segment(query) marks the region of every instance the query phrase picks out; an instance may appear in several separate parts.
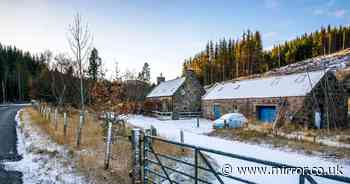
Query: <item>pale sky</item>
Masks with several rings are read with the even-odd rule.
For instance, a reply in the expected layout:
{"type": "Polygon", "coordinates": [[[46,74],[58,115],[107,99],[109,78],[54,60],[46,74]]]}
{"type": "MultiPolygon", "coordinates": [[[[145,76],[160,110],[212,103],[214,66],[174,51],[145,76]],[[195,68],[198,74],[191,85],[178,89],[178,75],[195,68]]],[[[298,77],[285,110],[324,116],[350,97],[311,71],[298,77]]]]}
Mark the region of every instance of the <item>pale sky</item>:
{"type": "Polygon", "coordinates": [[[60,1],[40,0],[0,0],[0,43],[7,45],[14,45],[18,48],[36,53],[42,52],[47,49],[53,51],[55,55],[60,52],[71,54],[66,37],[68,25],[72,22],[74,16],[78,11],[83,17],[84,21],[88,22],[94,38],[93,44],[99,51],[100,56],[105,64],[106,68],[110,71],[114,71],[114,62],[118,61],[122,71],[126,69],[140,71],[144,62],[149,62],[151,69],[152,80],[162,72],[168,80],[180,75],[184,59],[194,55],[203,49],[208,40],[216,41],[224,37],[229,38],[238,38],[244,30],[248,29],[261,31],[264,47],[269,49],[274,44],[293,38],[304,33],[313,31],[329,24],[334,25],[350,25],[350,1],[344,0],[301,0],[289,1],[285,0],[219,1],[195,0],[149,0],[129,1],[125,0],[75,1],[62,0],[60,1]]]}

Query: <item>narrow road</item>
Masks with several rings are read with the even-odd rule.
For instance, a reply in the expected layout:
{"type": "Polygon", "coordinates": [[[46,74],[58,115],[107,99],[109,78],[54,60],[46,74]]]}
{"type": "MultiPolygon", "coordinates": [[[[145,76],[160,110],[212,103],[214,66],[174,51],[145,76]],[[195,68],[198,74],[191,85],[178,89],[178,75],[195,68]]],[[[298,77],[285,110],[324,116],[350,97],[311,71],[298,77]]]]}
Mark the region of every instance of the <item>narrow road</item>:
{"type": "Polygon", "coordinates": [[[22,183],[22,173],[15,171],[6,171],[2,166],[1,162],[17,161],[21,159],[17,152],[17,142],[16,125],[15,118],[17,111],[22,107],[18,105],[10,105],[8,106],[0,106],[0,184],[18,184],[22,183]]]}

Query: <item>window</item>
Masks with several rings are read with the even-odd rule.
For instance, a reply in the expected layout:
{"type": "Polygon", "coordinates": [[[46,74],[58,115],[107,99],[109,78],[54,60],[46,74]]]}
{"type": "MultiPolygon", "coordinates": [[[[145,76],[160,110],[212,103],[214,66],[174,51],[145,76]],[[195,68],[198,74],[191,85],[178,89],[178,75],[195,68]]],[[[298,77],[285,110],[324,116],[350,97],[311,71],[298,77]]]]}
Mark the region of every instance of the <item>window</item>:
{"type": "Polygon", "coordinates": [[[233,111],[234,112],[239,112],[238,106],[235,104],[234,103],[232,107],[233,111]]]}

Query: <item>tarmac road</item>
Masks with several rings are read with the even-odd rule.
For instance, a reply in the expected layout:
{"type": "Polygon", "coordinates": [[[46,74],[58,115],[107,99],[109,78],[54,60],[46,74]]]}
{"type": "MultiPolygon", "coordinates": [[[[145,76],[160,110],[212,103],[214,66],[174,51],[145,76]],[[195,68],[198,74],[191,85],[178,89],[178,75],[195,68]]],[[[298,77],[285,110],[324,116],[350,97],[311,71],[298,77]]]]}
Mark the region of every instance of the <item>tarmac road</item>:
{"type": "Polygon", "coordinates": [[[6,171],[1,163],[1,162],[5,162],[16,161],[21,160],[22,157],[17,153],[17,142],[16,125],[15,118],[17,111],[23,106],[19,105],[7,105],[9,106],[0,105],[0,184],[22,184],[22,173],[17,171],[6,171]]]}

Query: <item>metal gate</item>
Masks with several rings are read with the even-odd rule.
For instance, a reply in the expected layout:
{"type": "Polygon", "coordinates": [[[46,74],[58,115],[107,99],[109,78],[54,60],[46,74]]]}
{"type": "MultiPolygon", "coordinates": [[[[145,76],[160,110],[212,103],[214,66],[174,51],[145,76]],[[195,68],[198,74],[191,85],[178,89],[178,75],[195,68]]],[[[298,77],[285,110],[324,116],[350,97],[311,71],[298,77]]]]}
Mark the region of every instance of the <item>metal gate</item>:
{"type": "MultiPolygon", "coordinates": [[[[220,169],[215,168],[215,163],[206,154],[212,154],[219,155],[223,157],[231,158],[272,167],[281,168],[299,168],[293,166],[244,156],[196,146],[177,142],[150,135],[152,132],[147,130],[143,137],[142,156],[141,162],[142,168],[142,182],[145,184],[154,183],[152,184],[165,183],[175,184],[190,183],[195,183],[193,184],[203,183],[207,184],[218,183],[222,184],[229,183],[244,183],[253,184],[257,182],[247,180],[236,176],[224,174],[220,169]],[[169,145],[177,148],[189,153],[187,156],[192,158],[192,160],[186,160],[170,155],[172,154],[161,153],[155,148],[156,142],[169,145]],[[171,166],[170,161],[192,168],[185,171],[171,166]],[[181,181],[181,177],[172,177],[170,176],[175,174],[187,178],[186,182],[181,181]],[[210,173],[213,177],[209,178],[203,177],[203,173],[210,173]],[[180,181],[176,180],[180,178],[180,181]]],[[[337,181],[345,183],[350,183],[350,178],[341,176],[323,174],[315,175],[310,175],[311,171],[307,171],[299,175],[299,184],[303,184],[308,183],[313,184],[317,184],[316,180],[312,177],[318,177],[325,178],[331,181],[337,181]]]]}

